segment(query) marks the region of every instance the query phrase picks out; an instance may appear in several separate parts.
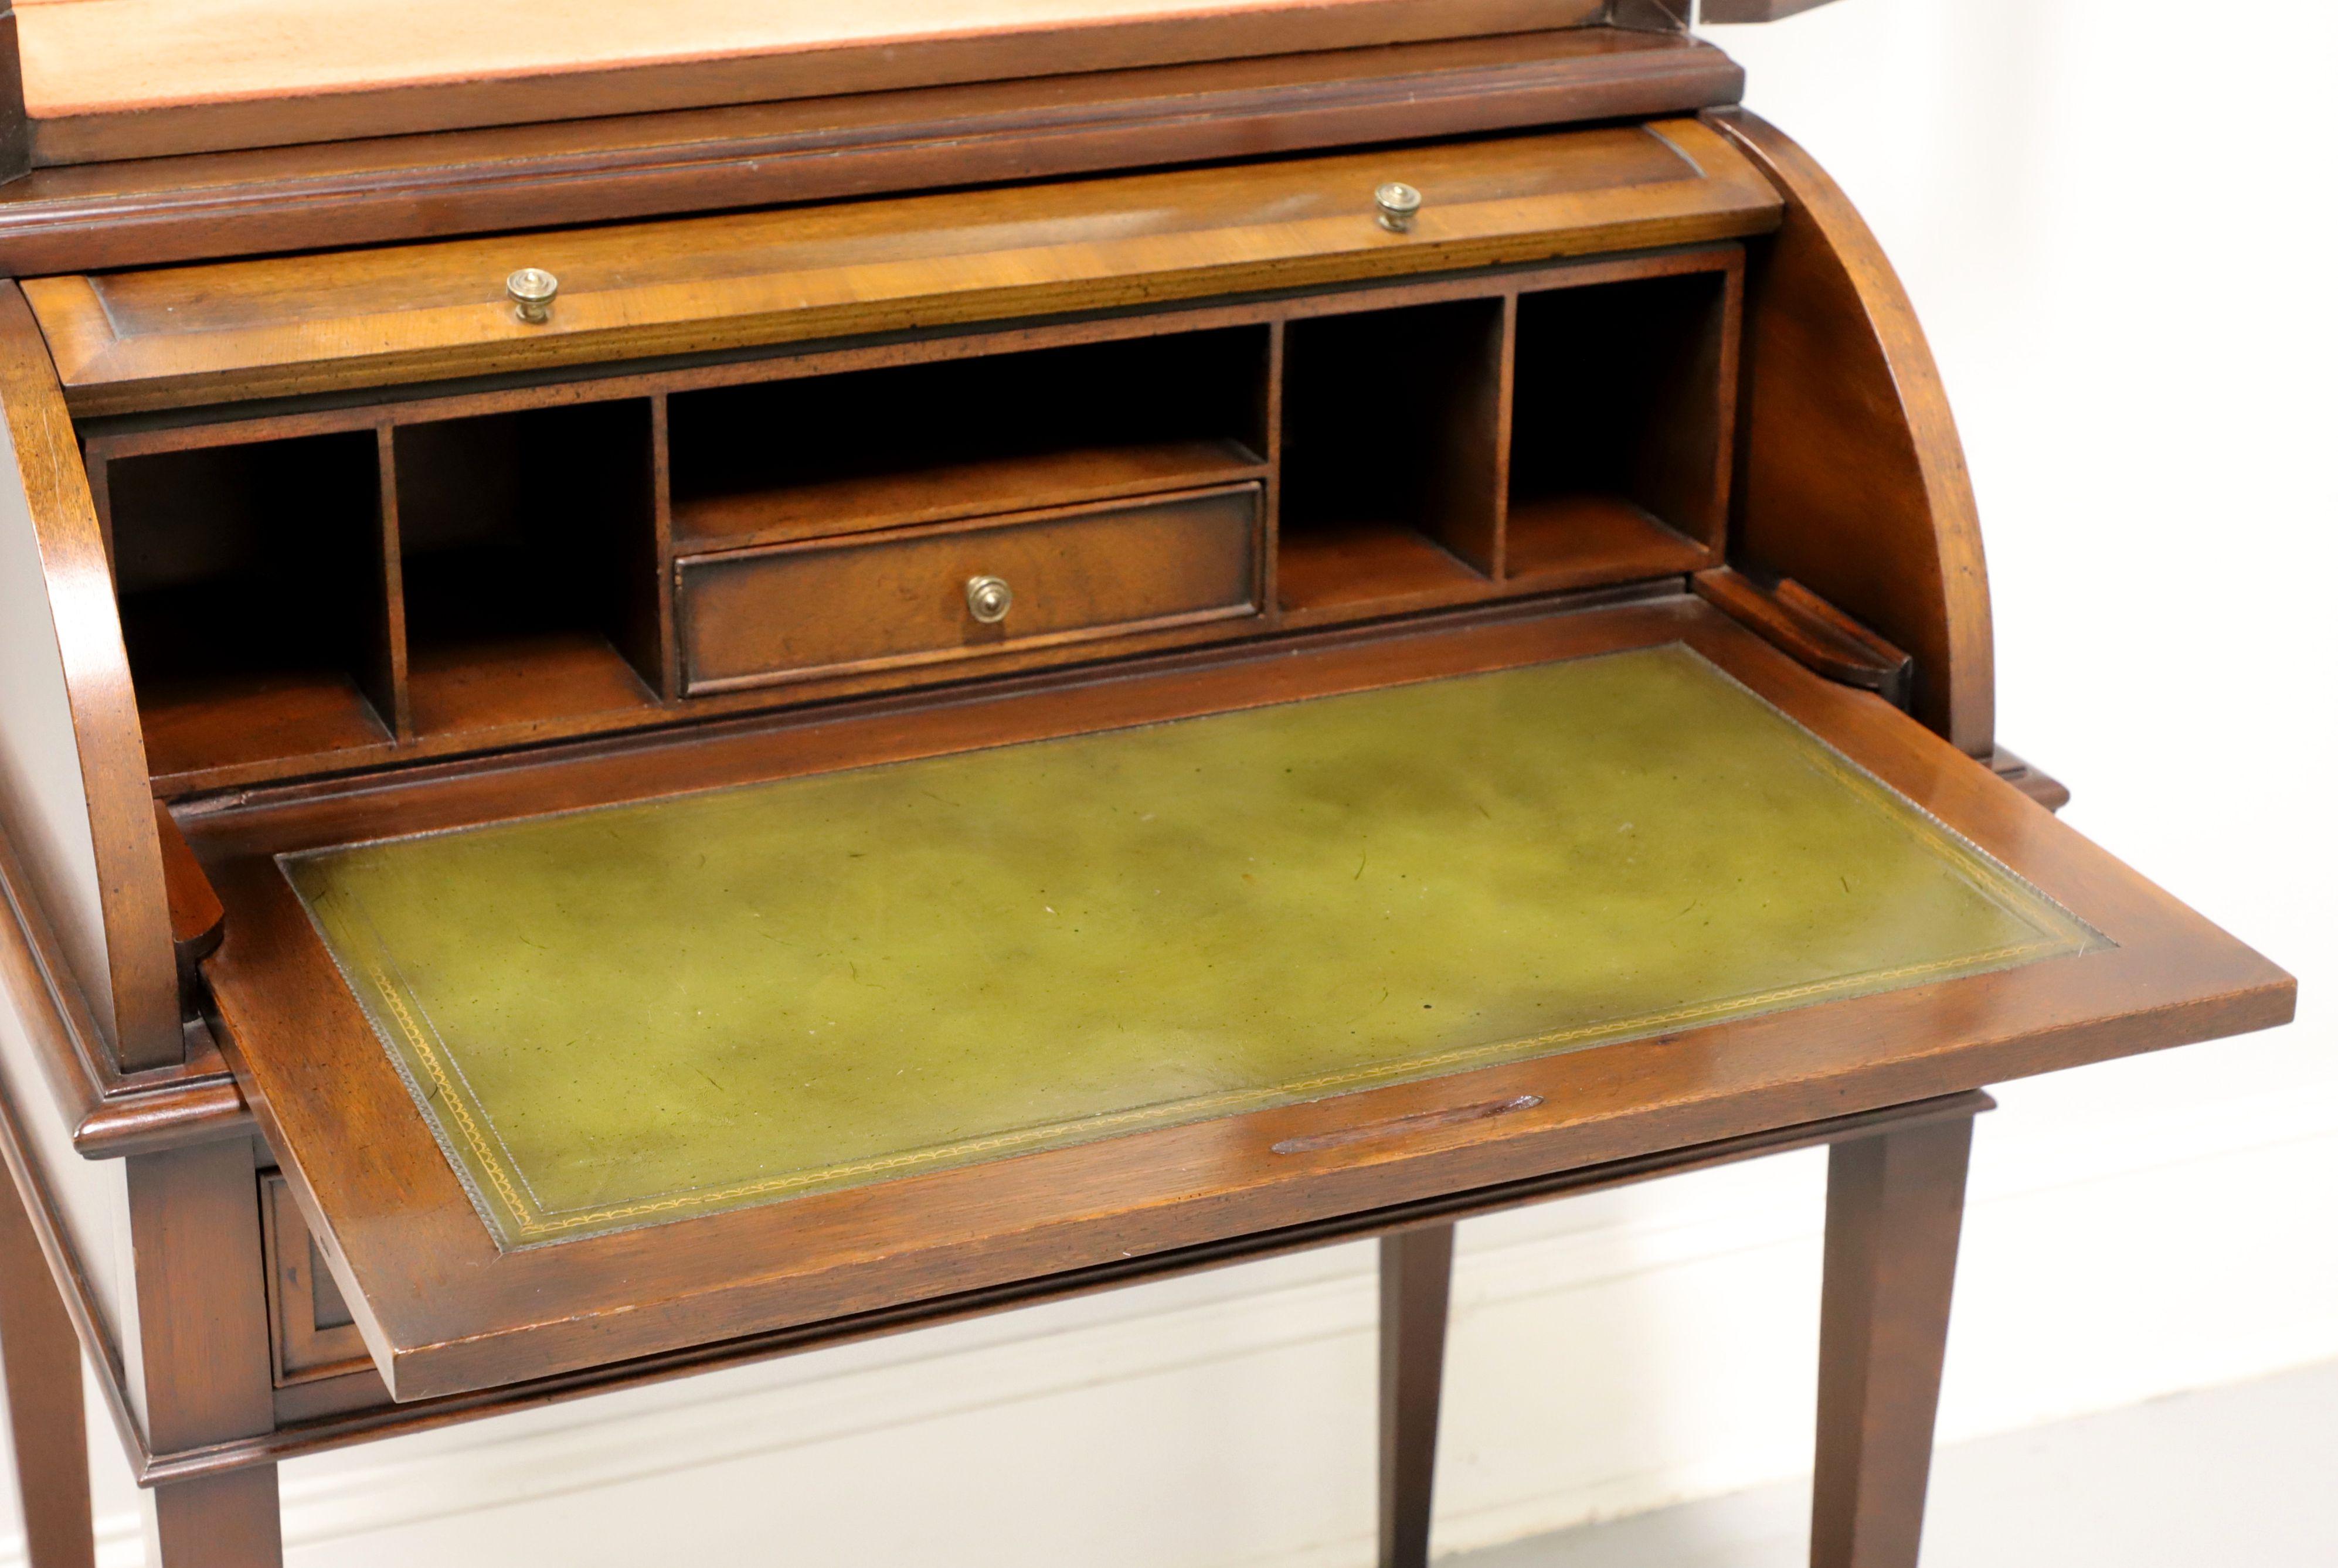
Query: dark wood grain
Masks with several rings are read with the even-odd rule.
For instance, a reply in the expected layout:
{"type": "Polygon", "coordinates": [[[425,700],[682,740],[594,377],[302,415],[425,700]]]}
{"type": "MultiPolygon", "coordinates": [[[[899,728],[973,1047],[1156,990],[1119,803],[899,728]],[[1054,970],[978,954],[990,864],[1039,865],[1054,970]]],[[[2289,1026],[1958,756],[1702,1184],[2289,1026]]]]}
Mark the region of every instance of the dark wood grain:
{"type": "MultiPolygon", "coordinates": [[[[140,1344],[136,1371],[145,1445],[150,1451],[167,1452],[265,1435],[274,1425],[264,1264],[254,1151],[249,1141],[230,1141],[133,1157],[128,1161],[129,1212],[140,1344]]],[[[261,1464],[227,1475],[162,1482],[150,1498],[164,1568],[274,1568],[281,1553],[274,1466],[261,1464]]]]}
{"type": "Polygon", "coordinates": [[[1302,528],[1283,532],[1278,552],[1279,593],[1283,625],[1304,626],[1362,615],[1399,614],[1469,603],[1487,597],[1491,588],[1484,575],[1412,526],[1391,517],[1351,517],[1331,528],[1302,528]]]}
{"type": "Polygon", "coordinates": [[[1516,388],[1507,480],[1515,527],[1544,537],[1519,541],[1533,555],[1580,564],[1587,552],[1566,550],[1563,531],[1552,538],[1553,513],[1579,499],[1611,497],[1699,545],[1712,562],[1720,556],[1729,514],[1736,416],[1744,257],[1727,250],[1702,267],[1687,265],[1592,287],[1522,290],[1517,305],[1516,388]]]}
{"type": "Polygon", "coordinates": [[[1441,337],[1434,352],[1410,354],[1404,372],[1407,381],[1431,393],[1420,454],[1427,532],[1488,577],[1503,576],[1505,505],[1509,467],[1508,436],[1512,405],[1511,364],[1517,303],[1508,296],[1459,318],[1459,330],[1441,337]]]}
{"type": "Polygon", "coordinates": [[[1875,691],[1900,707],[1907,703],[1912,673],[1911,658],[1788,578],[1766,588],[1729,566],[1697,573],[1692,581],[1695,593],[1817,672],[1843,683],[1875,691]]]}
{"type": "Polygon", "coordinates": [[[187,820],[231,910],[228,942],[208,965],[240,1076],[376,1358],[402,1398],[455,1391],[1083,1267],[1098,1254],[1162,1250],[1850,1110],[1891,1103],[2281,1021],[2294,1005],[2289,977],[2186,911],[1875,697],[1822,681],[1698,601],[1688,599],[1240,659],[1170,674],[1071,686],[1035,701],[968,700],[528,769],[447,776],[418,789],[324,791],[187,820]],[[1683,640],[2100,929],[2116,946],[2087,956],[1548,1059],[517,1253],[498,1253],[266,852],[474,822],[761,777],[786,776],[1613,649],[1683,640]],[[1277,1157],[1274,1143],[1345,1126],[1531,1094],[1538,1108],[1400,1139],[1277,1157]]]}
{"type": "Polygon", "coordinates": [[[1764,580],[1791,576],[1912,656],[1916,715],[1968,753],[1985,757],[1994,742],[1993,630],[1978,516],[1960,443],[1939,374],[1905,291],[1871,231],[1841,191],[1801,148],[1754,115],[1731,110],[1710,120],[1755,158],[1789,202],[1785,223],[1750,270],[1734,559],[1751,564],[1764,580]]]}
{"type": "Polygon", "coordinates": [[[680,536],[692,550],[783,542],[1180,489],[1262,475],[1270,322],[1179,330],[1186,322],[1164,318],[1153,332],[850,368],[823,377],[775,376],[758,383],[674,391],[670,403],[671,465],[680,536]]]}
{"type": "Polygon", "coordinates": [[[1017,646],[1095,640],[1164,626],[1251,618],[1258,614],[1264,537],[1261,486],[1252,483],[876,534],[687,557],[677,562],[676,611],[686,692],[712,691],[846,670],[930,663],[1017,646]],[[1014,599],[1003,620],[985,624],[969,609],[968,584],[980,576],[1007,582],[1014,599]]]}
{"type": "Polygon", "coordinates": [[[407,710],[416,738],[648,709],[661,666],[658,460],[653,401],[630,398],[533,407],[398,425],[391,433],[407,710]]]}
{"type": "Polygon", "coordinates": [[[697,496],[674,504],[674,536],[682,551],[727,550],[1100,501],[1264,478],[1265,464],[1253,453],[1232,441],[1175,440],[1125,446],[1086,446],[879,472],[769,490],[697,496]]]}
{"type": "Polygon", "coordinates": [[[40,902],[113,1063],[125,1071],[164,1066],[182,1060],[177,981],[147,769],[107,550],[52,363],[20,290],[0,283],[0,409],[5,409],[6,460],[0,460],[0,548],[5,551],[0,615],[0,824],[12,838],[26,895],[40,902]]]}
{"type": "Polygon", "coordinates": [[[408,650],[403,564],[393,428],[386,419],[375,430],[378,502],[368,575],[373,596],[361,641],[359,682],[376,714],[399,741],[409,740],[414,732],[408,683],[408,650]]]}
{"type": "Polygon", "coordinates": [[[1813,1568],[1917,1568],[1972,1132],[1970,1120],[1952,1120],[1835,1144],[1830,1157],[1811,1561],[1813,1568]]]}
{"type": "MultiPolygon", "coordinates": [[[[270,400],[235,406],[79,417],[75,424],[94,453],[114,458],[509,414],[526,410],[748,388],[772,383],[836,377],[1046,350],[1130,344],[1182,334],[1229,334],[1249,327],[1271,332],[1280,323],[1465,300],[1496,301],[1506,296],[1729,270],[1742,260],[1742,243],[1724,240],[1422,276],[1266,297],[1174,301],[1163,307],[1058,318],[1029,318],[926,332],[869,334],[678,360],[594,364],[542,378],[490,377],[396,387],[376,393],[270,400]]],[[[1061,388],[1048,388],[1051,410],[1077,406],[1061,388]]],[[[705,487],[684,475],[681,488],[687,495],[705,487]]],[[[1020,387],[1045,387],[1037,377],[1026,377],[1020,387]]],[[[1248,424],[1257,427],[1265,410],[1255,410],[1248,424]]],[[[1132,368],[1145,369],[1140,352],[1132,368]]]]}
{"type": "Polygon", "coordinates": [[[1509,302],[1500,297],[1437,301],[1390,309],[1321,316],[1294,321],[1287,332],[1282,466],[1282,537],[1288,547],[1390,524],[1410,530],[1491,580],[1498,565],[1504,489],[1509,302]]]}
{"type": "Polygon", "coordinates": [[[0,275],[27,276],[840,198],[1121,167],[1255,156],[1337,145],[1691,112],[1737,101],[1744,74],[1717,49],[1688,38],[1593,27],[1040,79],[95,164],[39,169],[0,189],[0,275]]]}
{"type": "Polygon", "coordinates": [[[94,1553],[79,1338],[14,1181],[0,1180],[0,1373],[4,1373],[16,1481],[30,1568],[93,1568],[94,1553]]]}
{"type": "MultiPolygon", "coordinates": [[[[1264,477],[1270,534],[1293,555],[1291,596],[1269,588],[1259,623],[1124,622],[1102,640],[1007,637],[961,650],[986,672],[1517,596],[1647,581],[1707,565],[1714,556],[1626,499],[1541,485],[1517,513],[1520,568],[1504,583],[1463,564],[1438,539],[1497,565],[1503,548],[1514,299],[1647,283],[1686,286],[1705,302],[1694,315],[1724,334],[1717,353],[1671,363],[1674,397],[1635,399],[1620,433],[1633,445],[1682,404],[1709,412],[1724,401],[1738,248],[1719,245],[1183,310],[830,348],[749,361],[238,418],[105,421],[87,438],[95,473],[119,472],[125,585],[147,578],[146,554],[185,554],[187,539],[232,536],[271,492],[298,496],[276,581],[249,558],[214,579],[260,600],[241,616],[202,593],[126,601],[151,766],[165,796],[650,725],[682,725],[760,703],[820,701],[934,679],[919,662],[868,661],[845,672],[724,683],[683,689],[670,585],[679,563],[717,548],[810,539],[1213,482],[1264,477]],[[312,604],[293,563],[337,538],[312,604]],[[268,633],[243,650],[211,626],[222,621],[268,633]],[[330,480],[315,490],[293,483],[297,453],[330,480]],[[293,606],[309,608],[297,639],[275,628],[293,606]],[[1285,476],[1298,487],[1285,530],[1285,476]]],[[[1685,495],[1718,497],[1711,440],[1679,446],[1685,495]]],[[[1613,308],[1676,316],[1665,296],[1623,288],[1613,308]]],[[[1581,484],[1636,483],[1594,469],[1581,484]]]]}
{"type": "Polygon", "coordinates": [[[156,825],[162,853],[166,897],[174,943],[184,961],[207,956],[216,946],[226,916],[215,892],[167,809],[157,803],[156,825]]]}
{"type": "Polygon", "coordinates": [[[183,1009],[192,1017],[200,994],[199,962],[216,949],[223,936],[225,912],[199,862],[178,829],[167,806],[158,801],[155,806],[157,831],[162,852],[166,892],[183,1009]]]}
{"type": "Polygon", "coordinates": [[[153,1488],[149,1501],[162,1559],[156,1568],[280,1568],[283,1557],[277,1476],[273,1465],[260,1465],[188,1481],[162,1483],[153,1488]]]}
{"type": "Polygon", "coordinates": [[[133,1158],[129,1164],[129,1208],[142,1333],[146,1431],[154,1448],[167,1449],[247,1436],[270,1425],[263,1265],[253,1148],[248,1141],[231,1141],[133,1158]]]}
{"type": "Polygon", "coordinates": [[[524,740],[601,719],[650,714],[657,710],[654,695],[612,642],[599,631],[554,628],[438,641],[409,653],[409,698],[418,742],[434,737],[474,738],[487,735],[524,740]]]}
{"type": "MultiPolygon", "coordinates": [[[[32,1208],[0,1215],[0,1348],[19,1434],[78,1425],[77,1337],[153,1504],[164,1568],[280,1562],[274,1464],[290,1455],[1357,1237],[1382,1237],[1381,1561],[1425,1563],[1455,1220],[1812,1142],[1832,1142],[1813,1560],[1828,1568],[1913,1568],[1976,1085],[2284,1021],[2290,979],[2049,818],[2067,791],[1994,745],[1986,579],[1953,423],[1905,295],[1843,197],[1792,143],[1751,116],[1634,123],[1735,102],[1739,75],[1671,1],[1392,0],[1348,9],[1432,31],[1581,19],[1604,26],[1370,46],[1327,30],[1243,40],[1285,55],[1098,70],[1203,46],[1056,38],[1007,57],[997,39],[820,79],[821,99],[677,110],[661,93],[777,92],[770,74],[634,74],[619,98],[514,83],[405,95],[401,134],[40,171],[0,185],[0,269],[54,274],[0,292],[0,386],[23,502],[0,504],[23,560],[0,707],[13,771],[0,782],[0,980],[19,1006],[0,1142],[32,1208]],[[2101,953],[522,1253],[496,1250],[270,857],[306,848],[997,745],[1682,641],[2101,929],[2101,953]],[[1072,512],[1023,622],[971,631],[928,556],[1072,512]],[[96,1302],[44,1179],[100,1168],[127,1189],[129,1302],[96,1302]],[[1247,497],[1239,527],[1131,544],[1098,521],[1223,485],[1247,497]],[[692,575],[828,556],[856,564],[842,584],[768,579],[719,622],[692,575]],[[44,1072],[82,1151],[127,1167],[28,1160],[18,1101],[44,1072]],[[550,264],[567,284],[549,328],[511,321],[500,279],[518,263],[550,264]],[[1386,177],[1422,184],[1430,204],[1410,236],[1372,226],[1369,191],[1386,177]],[[914,576],[948,634],[884,606],[914,576]],[[557,113],[594,119],[427,132],[420,126],[557,113]],[[63,701],[15,677],[53,644],[63,701]],[[1022,80],[890,86],[1012,68],[1022,80]],[[1191,613],[1195,574],[1234,584],[1191,613]]],[[[329,99],[44,129],[48,152],[251,142],[367,130],[329,99]]],[[[77,1444],[48,1443],[25,1474],[36,1562],[89,1560],[77,1444]]],[[[0,181],[18,148],[0,0],[0,181]]],[[[1801,0],[1708,0],[1708,20],[1767,20],[1801,0]]]]}
{"type": "Polygon", "coordinates": [[[1380,1568],[1428,1568],[1437,1440],[1444,1368],[1455,1235],[1454,1225],[1444,1223],[1386,1233],[1380,1241],[1378,1561],[1380,1568]]]}
{"type": "Polygon", "coordinates": [[[1316,1221],[1218,1243],[1115,1260],[1086,1269],[879,1310],[851,1318],[634,1360],[492,1390],[394,1404],[373,1369],[279,1391],[280,1430],[266,1438],[150,1457],[140,1473],[153,1479],[193,1476],[327,1451],[394,1434],[421,1431],[766,1359],[961,1320],[983,1314],[1184,1275],[1663,1178],[1946,1118],[1970,1118],[1993,1102],[1974,1093],[1835,1117],[1754,1134],[1316,1221]]]}
{"type": "Polygon", "coordinates": [[[1136,307],[1274,289],[1303,289],[1739,237],[1774,227],[1780,200],[1745,156],[1699,120],[1670,120],[1487,141],[1444,143],[546,233],[26,281],[75,412],[87,416],[460,377],[530,373],[622,358],[702,353],[871,333],[1136,307]],[[520,323],[504,296],[504,279],[518,265],[550,269],[563,282],[546,324],[520,323]],[[1430,197],[1412,232],[1393,234],[1378,224],[1371,192],[1400,177],[1430,197]]]}
{"type": "Polygon", "coordinates": [[[1512,583],[1547,589],[1575,588],[1685,575],[1708,565],[1717,554],[1712,547],[1679,533],[1625,497],[1593,493],[1548,496],[1511,504],[1508,514],[1508,576],[1512,583]]]}
{"type": "Polygon", "coordinates": [[[278,1417],[282,1419],[281,1390],[306,1384],[371,1372],[371,1365],[338,1289],[318,1262],[309,1233],[280,1177],[271,1172],[261,1176],[261,1226],[266,1258],[273,1382],[279,1393],[278,1417]]]}

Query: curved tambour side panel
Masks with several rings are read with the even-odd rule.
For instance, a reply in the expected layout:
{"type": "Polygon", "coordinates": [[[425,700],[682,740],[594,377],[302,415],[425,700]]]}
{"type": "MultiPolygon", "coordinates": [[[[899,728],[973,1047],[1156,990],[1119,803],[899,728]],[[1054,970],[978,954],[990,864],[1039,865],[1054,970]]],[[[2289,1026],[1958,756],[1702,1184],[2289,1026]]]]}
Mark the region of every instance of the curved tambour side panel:
{"type": "Polygon", "coordinates": [[[1991,610],[1977,511],[1962,448],[1940,377],[1904,289],[1872,233],[1842,191],[1803,149],[1756,115],[1728,110],[1707,117],[1752,157],[1786,201],[1783,226],[1749,265],[1741,431],[1733,554],[1761,571],[1798,580],[1914,657],[1913,711],[1921,721],[1968,753],[1985,758],[1994,750],[1994,681],[1991,610]]]}
{"type": "Polygon", "coordinates": [[[162,865],[143,748],[108,560],[74,432],[53,366],[28,307],[15,282],[0,282],[0,819],[90,1010],[124,1072],[174,1063],[184,1056],[162,865]]]}

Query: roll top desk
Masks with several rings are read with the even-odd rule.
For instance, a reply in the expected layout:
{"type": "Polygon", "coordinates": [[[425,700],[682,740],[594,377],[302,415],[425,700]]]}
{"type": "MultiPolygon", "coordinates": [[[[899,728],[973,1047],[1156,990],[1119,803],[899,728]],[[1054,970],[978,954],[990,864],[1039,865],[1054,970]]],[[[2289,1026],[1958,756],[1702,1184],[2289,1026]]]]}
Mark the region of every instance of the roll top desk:
{"type": "MultiPolygon", "coordinates": [[[[94,1364],[172,1568],[277,1562],[276,1463],[376,1436],[1356,1237],[1382,1239],[1381,1560],[1423,1563],[1452,1227],[1463,1216],[1794,1147],[1832,1146],[1813,1562],[1913,1564],[1971,1122],[1991,1082],[2284,1022],[2290,979],[2054,820],[2060,788],[1996,745],[1987,577],[1952,419],[1905,296],[1842,192],[1784,135],[1737,107],[1737,69],[1658,4],[1332,4],[1101,6],[1078,27],[1001,12],[981,27],[648,61],[621,26],[565,75],[500,68],[426,89],[390,72],[290,93],[261,117],[231,98],[141,101],[50,6],[18,17],[25,62],[1,200],[0,387],[12,466],[0,488],[0,1125],[10,1171],[0,1328],[36,1564],[90,1562],[77,1361],[94,1364]]],[[[1714,21],[1801,8],[1706,0],[1714,21]]]]}

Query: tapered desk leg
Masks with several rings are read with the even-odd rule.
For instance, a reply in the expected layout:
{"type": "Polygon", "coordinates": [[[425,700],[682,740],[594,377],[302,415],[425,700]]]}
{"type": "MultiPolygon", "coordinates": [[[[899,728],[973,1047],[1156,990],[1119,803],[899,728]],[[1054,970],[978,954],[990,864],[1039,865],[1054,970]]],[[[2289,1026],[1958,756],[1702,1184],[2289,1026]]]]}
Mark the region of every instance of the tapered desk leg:
{"type": "MultiPolygon", "coordinates": [[[[142,1375],[148,1434],[157,1454],[170,1454],[271,1433],[274,1416],[255,1150],[247,1141],[230,1141],[131,1158],[127,1180],[142,1333],[142,1375]]],[[[148,1495],[148,1526],[157,1568],[281,1568],[281,1540],[276,1467],[260,1465],[158,1485],[148,1495]]]]}
{"type": "Polygon", "coordinates": [[[1445,1222],[1391,1233],[1380,1239],[1379,1553],[1380,1568],[1424,1568],[1428,1562],[1436,1441],[1440,1402],[1455,1227],[1445,1222]]]}
{"type": "Polygon", "coordinates": [[[152,1495],[150,1518],[156,1559],[165,1568],[274,1568],[281,1562],[280,1514],[276,1466],[257,1465],[216,1476],[157,1487],[152,1495]]]}
{"type": "Polygon", "coordinates": [[[1813,1568],[1915,1568],[1918,1557],[1972,1130],[1967,1116],[1835,1144],[1831,1152],[1822,1317],[1817,1443],[1811,1556],[1813,1568]]]}
{"type": "Polygon", "coordinates": [[[0,1371],[5,1371],[11,1436],[31,1568],[91,1568],[94,1558],[80,1348],[71,1319],[14,1183],[0,1172],[0,1371]]]}

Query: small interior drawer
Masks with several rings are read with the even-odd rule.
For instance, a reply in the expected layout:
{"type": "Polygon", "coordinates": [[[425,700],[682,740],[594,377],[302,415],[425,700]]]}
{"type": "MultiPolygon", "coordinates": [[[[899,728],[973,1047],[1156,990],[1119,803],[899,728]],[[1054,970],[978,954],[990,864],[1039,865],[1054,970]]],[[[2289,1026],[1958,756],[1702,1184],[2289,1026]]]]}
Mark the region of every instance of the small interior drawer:
{"type": "Polygon", "coordinates": [[[274,1382],[280,1388],[371,1370],[373,1366],[348,1305],[317,1252],[309,1230],[282,1177],[271,1171],[261,1177],[261,1206],[274,1382]]]}
{"type": "Polygon", "coordinates": [[[1252,482],[1140,499],[856,537],[684,557],[676,563],[676,616],[686,692],[694,695],[815,674],[937,661],[991,651],[1256,614],[1262,603],[1262,486],[1252,482]],[[983,578],[1003,583],[1012,601],[997,621],[977,615],[970,586],[983,578]]]}

